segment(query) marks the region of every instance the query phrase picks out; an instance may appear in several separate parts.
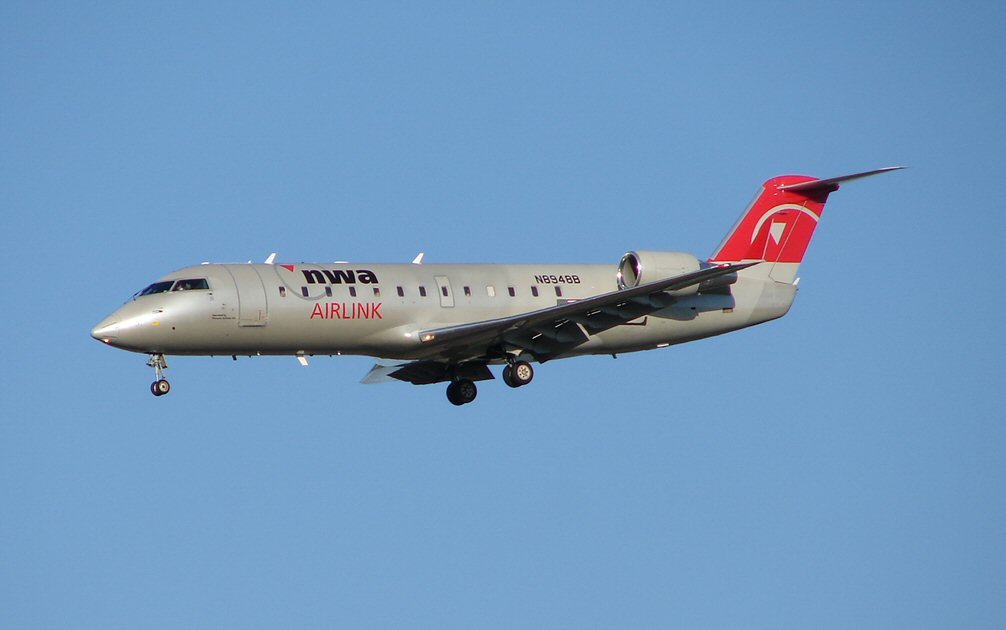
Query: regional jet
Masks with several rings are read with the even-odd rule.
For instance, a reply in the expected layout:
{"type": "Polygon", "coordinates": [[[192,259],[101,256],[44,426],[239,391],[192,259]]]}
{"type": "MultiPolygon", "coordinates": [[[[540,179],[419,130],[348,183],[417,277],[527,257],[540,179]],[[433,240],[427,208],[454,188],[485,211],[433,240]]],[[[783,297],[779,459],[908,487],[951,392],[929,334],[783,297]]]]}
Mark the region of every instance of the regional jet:
{"type": "Polygon", "coordinates": [[[797,272],[828,198],[843,182],[903,168],[891,167],[827,179],[788,175],[769,179],[712,256],[704,261],[689,253],[658,251],[629,251],[616,266],[575,264],[423,264],[422,253],[408,264],[276,263],[274,254],[261,264],[200,264],[170,273],[135,294],[132,299],[93,328],[91,336],[109,346],[149,355],[148,365],[156,372],[150,391],[157,397],[168,393],[171,385],[164,377],[167,355],[237,356],[290,355],[304,365],[315,355],[367,355],[379,360],[362,382],[403,381],[419,385],[447,382],[447,399],[456,406],[471,403],[477,396],[476,382],[495,378],[490,366],[502,366],[503,383],[515,389],[531,383],[535,364],[582,355],[617,354],[665,347],[717,335],[777,319],[788,313],[797,292],[797,272]]]}

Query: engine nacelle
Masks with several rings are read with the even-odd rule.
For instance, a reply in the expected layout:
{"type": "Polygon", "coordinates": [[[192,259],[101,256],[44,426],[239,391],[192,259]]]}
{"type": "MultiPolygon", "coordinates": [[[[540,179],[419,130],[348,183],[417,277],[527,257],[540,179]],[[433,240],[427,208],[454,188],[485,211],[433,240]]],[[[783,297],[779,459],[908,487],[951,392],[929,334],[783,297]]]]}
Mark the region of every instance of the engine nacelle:
{"type": "MultiPolygon", "coordinates": [[[[630,251],[623,256],[618,266],[617,277],[617,284],[620,290],[634,287],[661,279],[698,271],[700,267],[700,263],[696,257],[690,254],[677,252],[647,251],[634,252],[630,251]]],[[[688,295],[695,294],[699,288],[696,284],[681,290],[669,292],[674,295],[688,295]]]]}

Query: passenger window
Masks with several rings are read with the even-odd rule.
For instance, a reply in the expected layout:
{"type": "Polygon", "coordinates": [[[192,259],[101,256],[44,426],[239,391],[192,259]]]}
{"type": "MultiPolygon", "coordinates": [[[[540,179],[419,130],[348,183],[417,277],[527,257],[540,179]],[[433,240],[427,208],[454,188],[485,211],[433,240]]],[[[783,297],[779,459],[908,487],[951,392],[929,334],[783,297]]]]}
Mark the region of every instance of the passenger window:
{"type": "Polygon", "coordinates": [[[199,279],[185,279],[177,281],[174,286],[173,291],[196,290],[209,290],[207,279],[201,278],[199,279]]]}
{"type": "Polygon", "coordinates": [[[349,289],[350,296],[354,297],[358,296],[357,295],[356,287],[351,286],[349,289]]]}
{"type": "Polygon", "coordinates": [[[302,286],[302,295],[305,297],[309,297],[309,292],[307,287],[306,286],[302,286]]]}
{"type": "Polygon", "coordinates": [[[285,298],[286,296],[286,288],[280,285],[279,290],[279,296],[285,298]]]}
{"type": "Polygon", "coordinates": [[[446,286],[442,286],[441,289],[442,294],[445,298],[449,296],[448,287],[446,286]]]}
{"type": "Polygon", "coordinates": [[[404,291],[403,287],[399,286],[397,288],[397,293],[399,297],[404,297],[404,291]]]}
{"type": "Polygon", "coordinates": [[[531,288],[531,292],[534,297],[538,297],[539,295],[539,290],[537,286],[532,286],[531,288]]]}
{"type": "Polygon", "coordinates": [[[326,296],[331,298],[333,294],[331,286],[326,286],[325,288],[326,296]]]}
{"type": "Polygon", "coordinates": [[[562,297],[562,288],[559,286],[555,286],[555,292],[556,296],[561,297],[562,297]]]}
{"type": "Polygon", "coordinates": [[[494,286],[490,285],[486,286],[487,291],[487,295],[490,297],[495,297],[495,294],[496,295],[494,286]]]}
{"type": "Polygon", "coordinates": [[[374,287],[373,289],[373,293],[375,297],[380,297],[380,288],[378,287],[374,287]]]}
{"type": "Polygon", "coordinates": [[[511,286],[512,287],[508,287],[508,292],[511,298],[516,296],[515,288],[511,286]]]}
{"type": "Polygon", "coordinates": [[[426,295],[427,295],[425,286],[420,286],[419,289],[419,293],[421,297],[426,297],[426,295]]]}

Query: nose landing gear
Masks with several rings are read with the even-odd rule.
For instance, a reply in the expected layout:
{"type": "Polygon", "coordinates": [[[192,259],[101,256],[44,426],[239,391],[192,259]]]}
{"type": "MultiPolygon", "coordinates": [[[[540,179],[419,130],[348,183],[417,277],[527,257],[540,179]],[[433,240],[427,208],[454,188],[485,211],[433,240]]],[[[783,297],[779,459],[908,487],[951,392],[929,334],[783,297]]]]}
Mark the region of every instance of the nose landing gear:
{"type": "Polygon", "coordinates": [[[151,393],[155,396],[162,396],[166,394],[170,391],[170,383],[164,377],[163,371],[168,367],[164,354],[151,354],[149,359],[146,365],[155,369],[155,381],[150,385],[151,393]]]}

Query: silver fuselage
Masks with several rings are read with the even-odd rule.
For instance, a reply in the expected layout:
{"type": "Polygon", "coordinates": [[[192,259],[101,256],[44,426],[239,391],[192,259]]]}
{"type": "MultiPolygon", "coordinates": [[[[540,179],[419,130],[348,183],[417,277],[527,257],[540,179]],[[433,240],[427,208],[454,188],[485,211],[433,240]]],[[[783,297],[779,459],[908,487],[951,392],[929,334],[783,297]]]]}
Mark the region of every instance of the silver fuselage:
{"type": "MultiPolygon", "coordinates": [[[[206,279],[206,289],[174,290],[135,297],[98,324],[91,333],[109,345],[141,353],[184,355],[362,355],[401,360],[426,359],[425,349],[418,336],[419,331],[525,313],[617,290],[615,268],[610,265],[556,264],[363,264],[337,263],[284,265],[262,264],[205,264],[182,269],[161,278],[164,282],[189,278],[206,279]]],[[[597,334],[562,356],[624,353],[680,343],[728,332],[778,318],[787,312],[797,291],[793,283],[773,280],[769,269],[758,266],[741,271],[728,292],[682,296],[671,306],[597,334]]]]}

